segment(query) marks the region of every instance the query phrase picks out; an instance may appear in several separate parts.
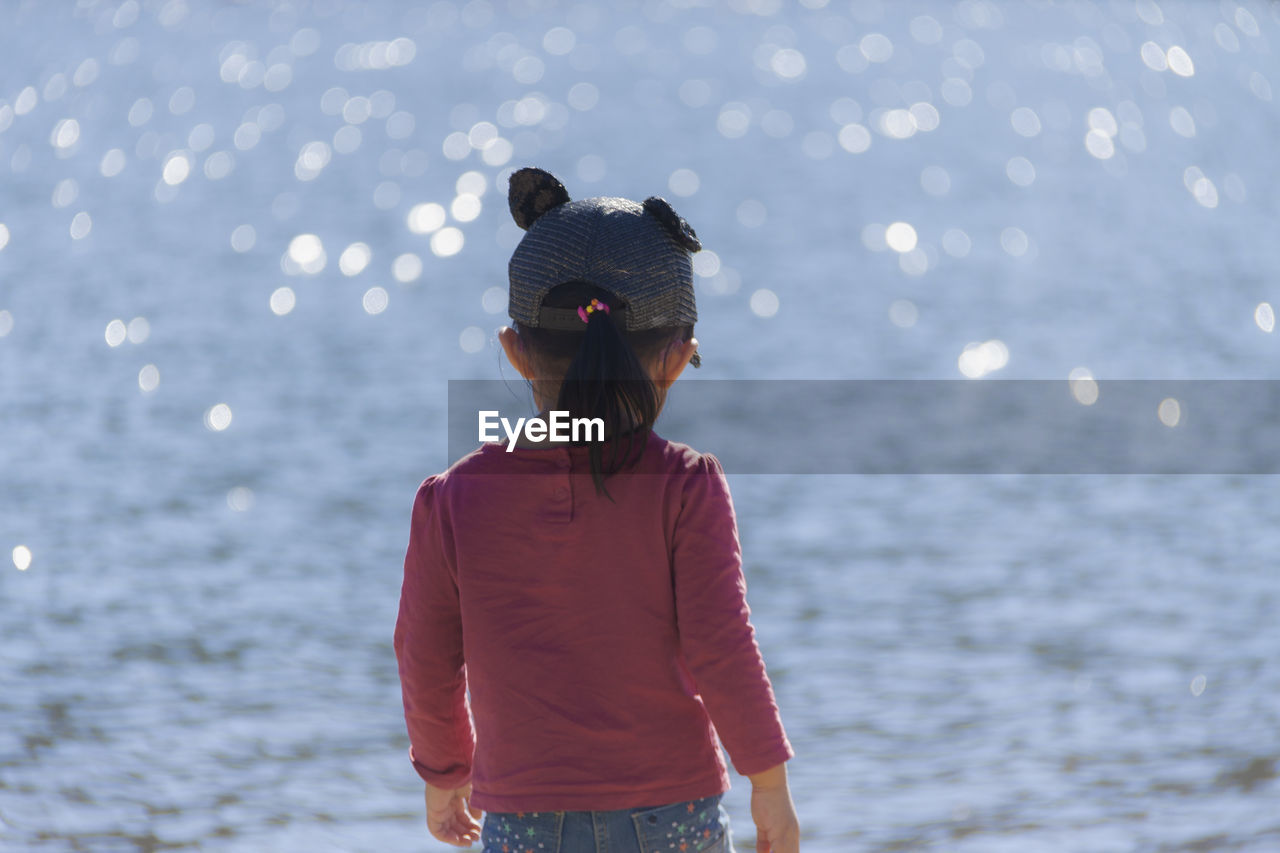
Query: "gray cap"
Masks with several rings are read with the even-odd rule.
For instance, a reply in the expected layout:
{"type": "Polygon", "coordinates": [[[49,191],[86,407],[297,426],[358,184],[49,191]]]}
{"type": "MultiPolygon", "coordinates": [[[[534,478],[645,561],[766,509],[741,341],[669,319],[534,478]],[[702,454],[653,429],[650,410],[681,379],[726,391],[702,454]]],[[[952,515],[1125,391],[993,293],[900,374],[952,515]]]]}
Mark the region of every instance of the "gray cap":
{"type": "Polygon", "coordinates": [[[544,308],[541,301],[552,288],[571,281],[587,282],[617,295],[620,304],[610,304],[612,320],[628,331],[690,325],[697,319],[690,254],[702,248],[694,231],[665,200],[653,196],[640,203],[626,199],[606,197],[571,201],[563,185],[545,170],[526,167],[515,172],[510,178],[509,207],[516,223],[527,231],[509,262],[509,314],[516,322],[533,327],[574,329],[583,327],[575,309],[544,308]]]}

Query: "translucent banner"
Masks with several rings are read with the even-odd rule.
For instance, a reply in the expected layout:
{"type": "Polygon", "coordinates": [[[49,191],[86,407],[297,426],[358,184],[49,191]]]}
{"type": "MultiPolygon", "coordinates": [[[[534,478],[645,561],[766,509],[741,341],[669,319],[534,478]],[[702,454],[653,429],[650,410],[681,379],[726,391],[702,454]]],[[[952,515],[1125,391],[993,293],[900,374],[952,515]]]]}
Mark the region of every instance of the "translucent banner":
{"type": "MultiPolygon", "coordinates": [[[[680,380],[672,388],[656,427],[659,435],[716,455],[730,474],[1280,474],[1280,380],[1064,380],[680,380]]],[[[507,417],[509,426],[537,414],[527,384],[514,381],[449,381],[447,460],[451,463],[480,445],[481,412],[489,413],[489,438],[506,439],[499,419],[507,417]]]]}

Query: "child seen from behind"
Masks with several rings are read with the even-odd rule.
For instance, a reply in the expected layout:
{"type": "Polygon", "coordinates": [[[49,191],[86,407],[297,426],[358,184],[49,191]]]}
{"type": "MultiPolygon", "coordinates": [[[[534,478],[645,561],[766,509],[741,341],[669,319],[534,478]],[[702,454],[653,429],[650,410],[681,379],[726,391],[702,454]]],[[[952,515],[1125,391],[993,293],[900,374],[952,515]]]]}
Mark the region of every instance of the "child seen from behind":
{"type": "Polygon", "coordinates": [[[485,444],[421,485],[414,504],[395,641],[413,766],[426,783],[427,821],[433,837],[458,847],[481,840],[484,853],[733,853],[732,833],[721,799],[730,782],[717,735],[739,773],[752,780],[751,809],[761,853],[798,853],[799,829],[784,769],[793,756],[749,618],[735,516],[724,472],[715,457],[661,438],[652,430],[668,389],[689,362],[698,365],[691,255],[701,248],[695,233],[662,198],[571,200],[560,182],[542,169],[520,169],[511,176],[509,202],[513,218],[527,232],[509,262],[511,327],[499,333],[507,357],[531,385],[538,408],[603,420],[605,440],[580,444],[485,444]]]}

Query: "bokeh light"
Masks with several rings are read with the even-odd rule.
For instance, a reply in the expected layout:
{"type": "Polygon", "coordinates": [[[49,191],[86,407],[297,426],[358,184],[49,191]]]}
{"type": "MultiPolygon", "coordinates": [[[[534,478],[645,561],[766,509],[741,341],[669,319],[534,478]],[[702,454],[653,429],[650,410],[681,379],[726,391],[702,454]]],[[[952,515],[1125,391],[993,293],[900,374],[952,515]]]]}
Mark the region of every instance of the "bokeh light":
{"type": "Polygon", "coordinates": [[[232,421],[232,410],[226,403],[219,403],[214,405],[206,411],[204,418],[205,427],[211,431],[218,432],[225,431],[230,425],[232,421]]]}
{"type": "Polygon", "coordinates": [[[1042,126],[1038,114],[1032,109],[1028,107],[1018,107],[1011,113],[1010,120],[1013,128],[1020,135],[1026,137],[1035,137],[1041,132],[1042,126]]]}
{"type": "Polygon", "coordinates": [[[692,261],[693,269],[696,276],[703,278],[712,278],[719,274],[721,267],[721,260],[718,254],[708,249],[704,249],[693,255],[692,261]]]}
{"type": "Polygon", "coordinates": [[[433,234],[430,241],[430,247],[433,254],[439,257],[450,257],[460,252],[464,244],[464,235],[458,228],[449,226],[441,229],[433,234]]]}
{"type": "Polygon", "coordinates": [[[108,324],[105,331],[105,339],[108,346],[114,348],[119,346],[124,343],[127,337],[127,326],[121,319],[113,319],[108,324]]]}
{"type": "Polygon", "coordinates": [[[1036,175],[1035,167],[1027,158],[1019,156],[1010,159],[1006,165],[1006,173],[1010,181],[1019,187],[1028,187],[1035,181],[1036,175]]]}
{"type": "Polygon", "coordinates": [[[893,45],[890,39],[882,33],[872,32],[862,37],[858,45],[860,52],[869,62],[880,63],[886,62],[893,56],[893,45]]]}
{"type": "Polygon", "coordinates": [[[368,289],[364,294],[362,298],[362,305],[367,314],[374,315],[380,314],[385,311],[389,303],[389,296],[387,291],[382,286],[375,286],[368,289]]]}
{"type": "Polygon", "coordinates": [[[766,318],[772,318],[778,313],[780,306],[780,301],[776,293],[770,289],[762,288],[754,292],[749,300],[750,309],[757,317],[766,318]]]}
{"type": "Polygon", "coordinates": [[[967,378],[973,379],[980,378],[1007,365],[1009,358],[1008,347],[997,338],[979,343],[977,342],[966,344],[961,353],[957,362],[960,373],[967,378]]]}
{"type": "Polygon", "coordinates": [[[589,111],[597,105],[599,100],[599,88],[590,82],[580,82],[575,84],[570,88],[566,100],[570,107],[580,111],[589,111]]]}
{"type": "Polygon", "coordinates": [[[890,303],[888,311],[890,321],[899,328],[911,328],[918,322],[918,308],[911,300],[899,299],[890,303]]]}
{"type": "Polygon", "coordinates": [[[1189,138],[1196,136],[1196,129],[1195,122],[1190,112],[1184,106],[1176,106],[1170,111],[1169,120],[1171,126],[1174,131],[1181,136],[1189,138]]]}
{"type": "Polygon", "coordinates": [[[1030,240],[1026,233],[1021,229],[1015,226],[1009,226],[1002,230],[1000,237],[1001,245],[1005,252],[1014,257],[1021,257],[1027,254],[1030,247],[1030,240]]]}
{"type": "Polygon", "coordinates": [[[160,376],[158,368],[153,364],[146,364],[140,370],[138,376],[138,385],[140,390],[144,393],[150,393],[155,391],[158,387],[160,380],[160,376]]]}
{"type": "Polygon", "coordinates": [[[104,153],[100,162],[99,170],[102,175],[109,178],[119,175],[124,169],[127,161],[126,156],[123,150],[118,148],[113,148],[104,153]]]}
{"type": "Polygon", "coordinates": [[[64,208],[75,202],[78,197],[79,188],[77,182],[73,179],[65,179],[56,185],[51,199],[51,203],[54,208],[64,208]]]}
{"type": "Polygon", "coordinates": [[[208,179],[215,181],[226,177],[234,170],[235,158],[229,151],[215,151],[206,158],[203,168],[203,172],[208,179]]]}
{"type": "Polygon", "coordinates": [[[487,313],[494,314],[505,312],[508,306],[508,289],[505,287],[493,286],[486,289],[482,295],[481,302],[482,309],[487,313]]]}
{"type": "Polygon", "coordinates": [[[1194,74],[1194,64],[1185,49],[1178,45],[1171,45],[1166,54],[1168,69],[1178,76],[1189,77],[1194,74]]]}
{"type": "Polygon", "coordinates": [[[1273,307],[1269,302],[1261,302],[1257,306],[1254,312],[1254,320],[1259,329],[1267,333],[1273,332],[1275,325],[1275,315],[1273,307]]]}
{"type": "Polygon", "coordinates": [[[296,295],[292,288],[286,286],[282,286],[275,289],[271,294],[269,298],[269,307],[273,314],[280,316],[286,315],[292,311],[296,305],[296,295]]]}
{"type": "Polygon", "coordinates": [[[894,222],[887,226],[884,233],[884,239],[889,248],[900,253],[909,252],[916,247],[918,239],[916,231],[908,222],[894,222]]]}
{"type": "Polygon", "coordinates": [[[350,277],[358,275],[365,270],[371,261],[372,255],[370,247],[361,241],[351,244],[345,248],[339,258],[339,269],[345,275],[350,277]]]}
{"type": "Polygon", "coordinates": [[[544,35],[542,41],[543,48],[547,53],[558,56],[569,54],[573,49],[576,43],[576,37],[573,31],[567,27],[557,26],[548,30],[544,35]]]}
{"type": "Polygon", "coordinates": [[[80,127],[78,121],[74,119],[63,119],[56,124],[50,136],[50,143],[55,149],[59,149],[59,155],[74,148],[80,137],[80,127]]]}
{"type": "Polygon", "coordinates": [[[695,194],[701,184],[697,173],[690,169],[682,168],[674,171],[669,177],[668,185],[672,193],[681,197],[687,197],[695,194]]]}
{"type": "Polygon", "coordinates": [[[229,508],[235,512],[246,512],[253,508],[255,501],[255,496],[253,492],[250,488],[243,486],[236,486],[229,490],[226,497],[226,501],[229,508]]]}
{"type": "Polygon", "coordinates": [[[413,282],[421,276],[423,268],[422,261],[418,255],[411,253],[405,253],[395,258],[392,264],[392,275],[395,280],[403,284],[413,282]]]}
{"type": "Polygon", "coordinates": [[[69,234],[73,240],[81,240],[88,236],[92,228],[92,219],[88,213],[83,211],[78,213],[72,218],[69,230],[69,234]]]}
{"type": "Polygon", "coordinates": [[[252,249],[256,243],[256,229],[251,225],[245,224],[236,227],[232,232],[230,236],[230,244],[233,250],[239,253],[243,253],[252,249]]]}
{"type": "Polygon", "coordinates": [[[911,249],[898,255],[899,268],[906,275],[915,277],[925,274],[931,266],[930,253],[922,246],[917,245],[911,249]]]}
{"type": "Polygon", "coordinates": [[[302,234],[294,237],[290,242],[287,252],[287,258],[297,266],[298,271],[309,274],[315,274],[322,271],[327,261],[327,257],[322,243],[319,237],[313,234],[302,234]]]}
{"type": "Polygon", "coordinates": [[[144,317],[139,316],[134,318],[128,323],[126,331],[127,339],[134,344],[140,344],[145,342],[149,338],[151,329],[149,321],[144,317]]]}
{"type": "Polygon", "coordinates": [[[466,353],[477,353],[484,349],[486,344],[486,336],[484,330],[477,326],[468,326],[461,331],[459,338],[459,346],[462,351],[466,353]]]}
{"type": "Polygon", "coordinates": [[[477,195],[469,193],[460,193],[451,203],[449,212],[455,221],[465,223],[473,221],[480,215],[482,208],[481,200],[477,195]]]}
{"type": "Polygon", "coordinates": [[[1076,367],[1071,370],[1068,376],[1068,383],[1073,398],[1082,405],[1090,406],[1096,403],[1099,397],[1099,387],[1090,370],[1084,367],[1076,367]]]}
{"type": "Polygon", "coordinates": [[[435,232],[443,226],[446,220],[446,213],[443,206],[433,202],[414,205],[410,210],[407,217],[407,225],[410,231],[416,234],[427,234],[435,232]]]}
{"type": "Polygon", "coordinates": [[[850,123],[842,126],[837,136],[840,147],[849,153],[858,154],[865,152],[871,147],[872,140],[870,131],[863,125],[856,123],[850,123]]]}

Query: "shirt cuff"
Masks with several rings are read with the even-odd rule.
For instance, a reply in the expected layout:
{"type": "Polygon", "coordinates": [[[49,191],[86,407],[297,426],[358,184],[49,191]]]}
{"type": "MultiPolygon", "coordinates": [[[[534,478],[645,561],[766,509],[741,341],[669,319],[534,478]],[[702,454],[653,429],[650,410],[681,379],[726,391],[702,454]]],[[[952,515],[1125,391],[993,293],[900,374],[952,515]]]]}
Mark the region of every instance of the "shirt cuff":
{"type": "Polygon", "coordinates": [[[471,781],[471,767],[464,765],[455,765],[442,771],[438,771],[428,767],[417,760],[412,748],[410,746],[409,755],[412,766],[419,776],[427,783],[434,787],[449,790],[463,787],[471,781]]]}
{"type": "Polygon", "coordinates": [[[748,776],[763,772],[787,761],[794,757],[795,753],[788,741],[784,740],[766,752],[756,753],[740,758],[730,755],[735,771],[742,776],[748,776]]]}

